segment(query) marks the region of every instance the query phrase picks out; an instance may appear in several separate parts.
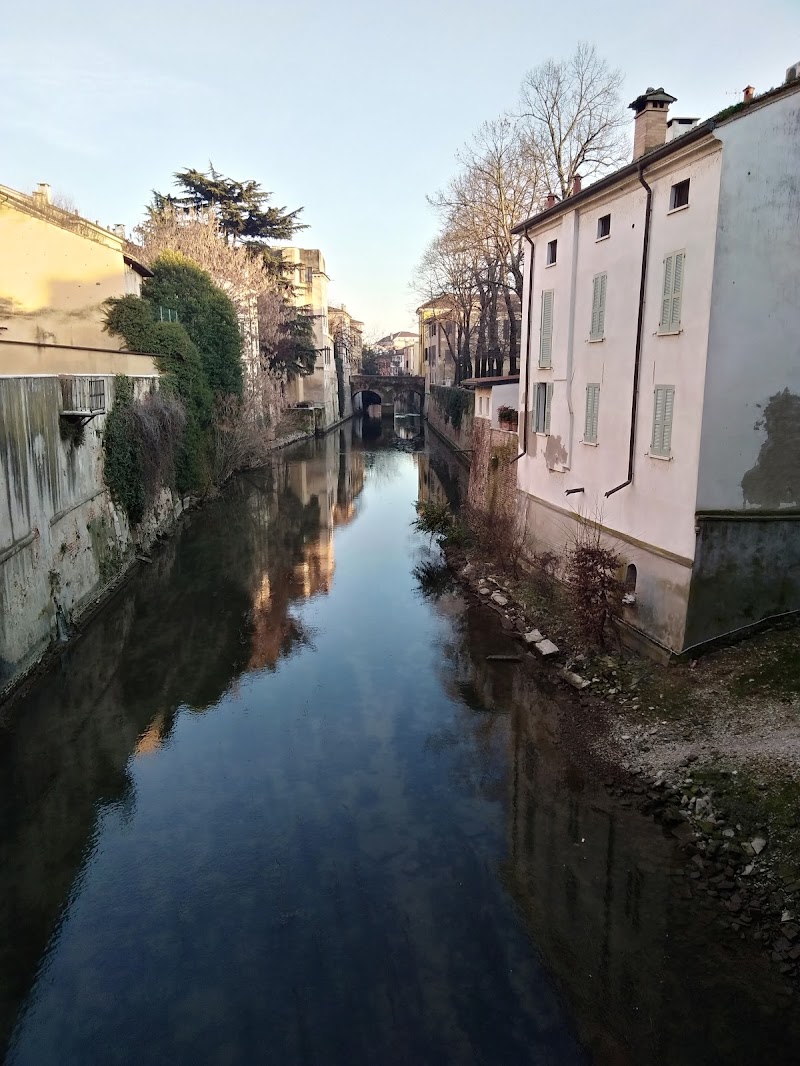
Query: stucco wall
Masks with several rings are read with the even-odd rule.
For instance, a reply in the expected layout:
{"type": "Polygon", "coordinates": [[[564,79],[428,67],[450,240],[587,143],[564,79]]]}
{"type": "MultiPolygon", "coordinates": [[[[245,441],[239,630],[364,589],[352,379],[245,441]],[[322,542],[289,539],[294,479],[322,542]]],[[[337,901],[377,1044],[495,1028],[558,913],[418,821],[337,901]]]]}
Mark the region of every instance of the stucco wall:
{"type": "Polygon", "coordinates": [[[97,240],[18,209],[10,201],[0,203],[0,325],[5,326],[4,339],[115,349],[114,339],[102,331],[103,317],[102,304],[107,298],[122,296],[126,291],[126,271],[120,238],[85,223],[97,240]]]}
{"type": "MultiPolygon", "coordinates": [[[[677,156],[645,175],[653,190],[650,247],[647,270],[633,484],[607,499],[604,494],[627,477],[632,391],[646,195],[635,176],[614,192],[607,192],[532,235],[535,246],[530,356],[529,420],[534,409],[536,382],[553,382],[550,436],[535,433],[529,425],[529,454],[517,464],[520,489],[559,506],[565,506],[565,489],[583,487],[579,507],[614,529],[670,552],[691,558],[694,548],[694,514],[700,433],[719,180],[719,146],[710,140],[703,150],[677,156]],[[679,249],[687,250],[680,335],[658,336],[664,256],[679,249]],[[674,385],[675,393],[671,458],[667,461],[650,456],[654,386],[674,385]],[[538,369],[541,292],[554,290],[552,370],[538,369]],[[607,273],[605,336],[601,342],[589,341],[594,275],[607,273]],[[600,383],[597,445],[583,442],[586,384],[600,383]],[[688,176],[691,181],[690,205],[685,211],[669,212],[670,186],[688,176]],[[597,218],[611,213],[611,236],[597,240],[597,218]],[[558,239],[557,265],[546,267],[546,243],[558,239]]],[[[519,407],[524,405],[526,366],[523,358],[519,407]]],[[[527,315],[523,315],[523,355],[527,341],[527,315]]],[[[526,307],[530,274],[526,266],[526,307]]]]}
{"type": "Polygon", "coordinates": [[[800,508],[800,296],[800,91],[719,126],[715,133],[723,145],[720,200],[697,503],[698,510],[800,508]]]}
{"type": "MultiPolygon", "coordinates": [[[[0,688],[41,651],[56,631],[59,608],[66,620],[118,573],[135,546],[125,516],[114,509],[103,481],[102,439],[105,415],[98,416],[86,425],[82,443],[76,444],[62,438],[59,421],[60,387],[58,377],[0,378],[0,688]]],[[[174,517],[171,501],[166,493],[137,533],[137,541],[145,541],[174,517]]],[[[107,407],[113,402],[114,377],[105,377],[107,407]]],[[[136,379],[135,389],[140,393],[157,379],[136,379]]]]}
{"type": "Polygon", "coordinates": [[[0,343],[0,376],[32,376],[60,374],[101,376],[106,375],[123,374],[130,377],[149,377],[158,376],[154,356],[104,348],[91,348],[9,341],[2,339],[0,343]]]}

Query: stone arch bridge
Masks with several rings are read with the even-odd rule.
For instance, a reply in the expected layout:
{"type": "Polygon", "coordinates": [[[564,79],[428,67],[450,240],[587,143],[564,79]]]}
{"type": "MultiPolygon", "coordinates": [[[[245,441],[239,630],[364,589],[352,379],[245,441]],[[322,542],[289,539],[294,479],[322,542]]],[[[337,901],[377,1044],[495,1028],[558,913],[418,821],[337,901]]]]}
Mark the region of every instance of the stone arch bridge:
{"type": "Polygon", "coordinates": [[[353,399],[360,393],[365,394],[373,394],[378,397],[381,404],[396,404],[399,399],[404,399],[411,394],[419,397],[419,404],[420,414],[424,412],[425,389],[425,377],[412,375],[388,376],[360,374],[351,377],[351,391],[353,399]]]}

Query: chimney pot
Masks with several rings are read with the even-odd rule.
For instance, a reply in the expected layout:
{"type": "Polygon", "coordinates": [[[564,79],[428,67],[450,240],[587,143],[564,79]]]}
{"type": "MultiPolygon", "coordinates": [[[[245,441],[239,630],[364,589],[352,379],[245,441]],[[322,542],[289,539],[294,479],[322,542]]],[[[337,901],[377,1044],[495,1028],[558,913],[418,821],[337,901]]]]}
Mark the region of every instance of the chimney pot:
{"type": "Polygon", "coordinates": [[[582,186],[582,180],[580,175],[576,174],[573,179],[572,191],[572,195],[575,195],[581,192],[582,186]]]}
{"type": "Polygon", "coordinates": [[[751,85],[748,85],[743,91],[743,102],[748,103],[752,100],[755,92],[755,88],[751,85]]]}
{"type": "Polygon", "coordinates": [[[548,193],[546,201],[545,209],[549,209],[554,207],[556,205],[557,199],[554,193],[548,193]]]}
{"type": "Polygon", "coordinates": [[[51,186],[47,183],[41,182],[38,183],[34,192],[34,199],[40,203],[51,204],[51,186]]]}
{"type": "Polygon", "coordinates": [[[649,86],[645,93],[636,98],[629,106],[635,113],[635,127],[633,160],[637,159],[662,145],[666,142],[668,110],[670,104],[674,103],[676,99],[664,91],[663,87],[655,89],[649,86]]]}

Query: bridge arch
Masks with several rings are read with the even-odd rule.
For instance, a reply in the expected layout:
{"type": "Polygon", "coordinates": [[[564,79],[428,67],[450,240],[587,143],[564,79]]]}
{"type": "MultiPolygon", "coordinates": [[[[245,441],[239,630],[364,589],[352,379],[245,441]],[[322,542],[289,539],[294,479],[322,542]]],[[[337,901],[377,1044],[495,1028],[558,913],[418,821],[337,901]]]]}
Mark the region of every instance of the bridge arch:
{"type": "Polygon", "coordinates": [[[357,394],[372,394],[379,397],[381,403],[389,403],[396,404],[398,400],[412,394],[419,397],[420,414],[424,413],[425,389],[425,377],[414,375],[402,375],[394,377],[377,375],[354,375],[351,379],[351,392],[354,400],[357,394]]]}

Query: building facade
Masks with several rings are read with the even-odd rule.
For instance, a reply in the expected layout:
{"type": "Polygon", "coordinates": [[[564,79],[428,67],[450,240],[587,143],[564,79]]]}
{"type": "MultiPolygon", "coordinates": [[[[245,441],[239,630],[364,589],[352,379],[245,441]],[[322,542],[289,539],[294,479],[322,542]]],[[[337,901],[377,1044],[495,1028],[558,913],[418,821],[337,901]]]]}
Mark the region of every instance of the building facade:
{"type": "Polygon", "coordinates": [[[561,550],[574,539],[582,519],[596,521],[624,563],[630,601],[624,622],[632,638],[638,633],[668,652],[679,652],[773,615],[800,609],[800,453],[790,425],[800,425],[800,282],[795,266],[800,190],[792,177],[800,168],[800,81],[791,80],[777,90],[752,98],[706,122],[667,119],[672,98],[662,90],[649,90],[635,101],[635,155],[633,163],[535,216],[518,228],[526,244],[519,433],[524,456],[517,464],[518,487],[532,550],[561,550]]]}

